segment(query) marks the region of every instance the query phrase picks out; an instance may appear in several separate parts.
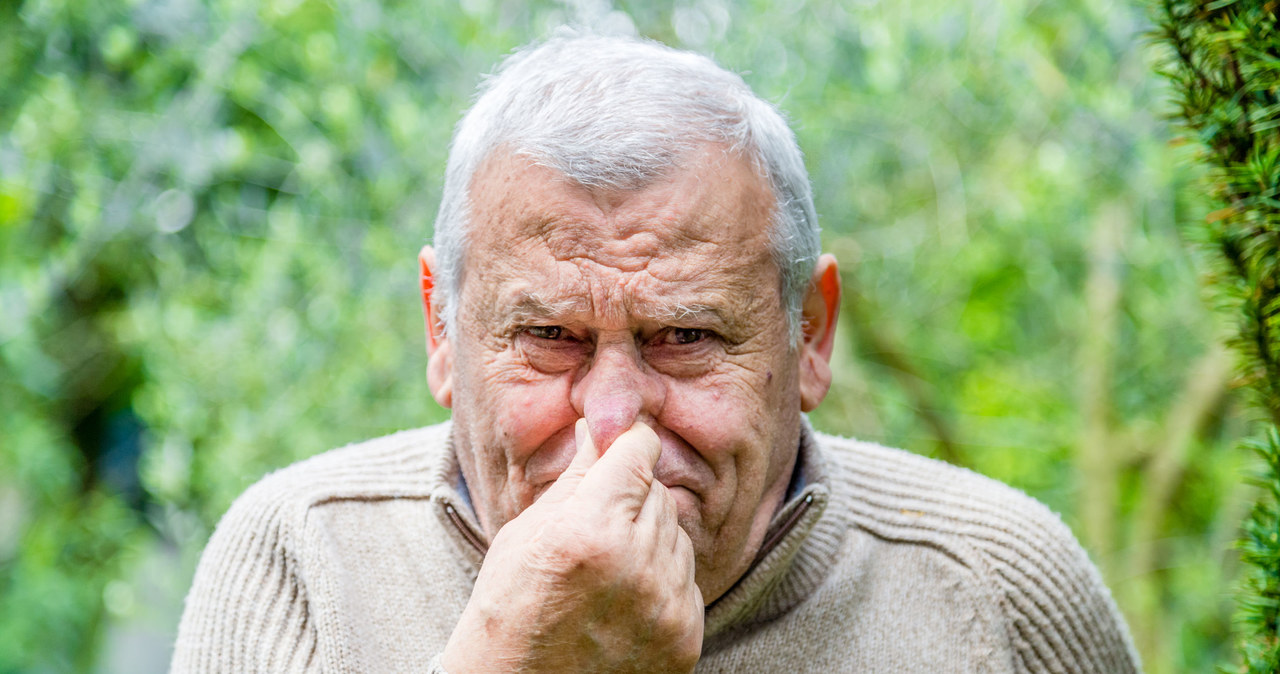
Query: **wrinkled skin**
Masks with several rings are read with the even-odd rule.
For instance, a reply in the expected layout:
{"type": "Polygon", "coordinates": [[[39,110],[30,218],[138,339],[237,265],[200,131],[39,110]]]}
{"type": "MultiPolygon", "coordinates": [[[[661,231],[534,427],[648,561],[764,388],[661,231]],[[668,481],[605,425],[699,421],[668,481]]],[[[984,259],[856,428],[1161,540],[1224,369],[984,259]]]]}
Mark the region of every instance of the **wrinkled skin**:
{"type": "MultiPolygon", "coordinates": [[[[704,605],[723,595],[748,568],[784,495],[796,457],[802,412],[818,405],[830,385],[829,356],[840,287],[833,257],[820,258],[804,308],[805,330],[791,341],[767,237],[773,197],[750,163],[716,146],[705,146],[667,179],[637,190],[588,190],[550,169],[506,153],[490,157],[472,181],[472,226],[456,322],[446,337],[437,324],[440,298],[424,295],[430,329],[428,379],[436,401],[453,410],[454,443],[479,518],[492,543],[470,602],[445,652],[446,669],[455,671],[689,671],[698,660],[704,605]]],[[[421,255],[428,275],[435,266],[429,247],[421,255]]]]}

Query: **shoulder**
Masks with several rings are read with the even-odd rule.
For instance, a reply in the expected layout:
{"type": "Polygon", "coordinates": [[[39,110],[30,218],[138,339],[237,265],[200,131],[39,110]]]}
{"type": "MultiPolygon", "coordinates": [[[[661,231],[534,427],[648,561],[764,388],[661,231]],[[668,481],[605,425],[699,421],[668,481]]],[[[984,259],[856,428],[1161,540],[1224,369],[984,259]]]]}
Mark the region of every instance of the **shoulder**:
{"type": "Polygon", "coordinates": [[[286,501],[302,507],[327,500],[357,497],[372,498],[415,495],[432,486],[444,469],[444,453],[447,447],[450,424],[446,423],[400,432],[334,449],[268,474],[244,493],[233,507],[265,501],[286,501]]]}
{"type": "Polygon", "coordinates": [[[1136,671],[1136,658],[1124,624],[1099,573],[1064,522],[1048,508],[1021,491],[966,469],[895,449],[821,434],[817,437],[832,468],[835,499],[843,502],[853,526],[885,542],[927,546],[961,567],[984,596],[990,597],[1003,621],[1005,634],[1023,671],[1136,671]]]}
{"type": "Polygon", "coordinates": [[[447,423],[400,432],[330,450],[270,473],[248,488],[234,502],[219,522],[205,552],[207,556],[228,545],[231,540],[249,537],[277,548],[294,546],[310,512],[317,506],[345,500],[375,501],[400,498],[427,499],[443,481],[448,469],[446,450],[451,426],[447,423]]]}
{"type": "Polygon", "coordinates": [[[864,442],[817,433],[825,458],[838,469],[832,473],[840,482],[840,488],[856,499],[855,519],[858,523],[891,538],[929,538],[931,531],[942,537],[985,547],[989,545],[1018,547],[1020,541],[1044,539],[1073,549],[1079,548],[1073,536],[1058,516],[1042,504],[1019,490],[970,470],[904,451],[864,442]]]}
{"type": "Polygon", "coordinates": [[[439,471],[442,453],[447,444],[449,423],[398,432],[398,433],[333,449],[267,474],[243,492],[234,502],[218,523],[211,544],[221,535],[231,534],[245,527],[270,530],[277,535],[288,535],[293,524],[299,524],[310,508],[330,501],[356,498],[377,499],[398,497],[428,497],[433,483],[429,478],[439,471]]]}
{"type": "Polygon", "coordinates": [[[202,555],[188,596],[175,647],[173,671],[299,671],[312,669],[317,659],[316,624],[309,618],[309,595],[301,541],[309,514],[316,506],[343,500],[373,500],[407,498],[430,498],[447,468],[448,423],[400,433],[333,450],[267,475],[237,498],[217,526],[202,555]]]}

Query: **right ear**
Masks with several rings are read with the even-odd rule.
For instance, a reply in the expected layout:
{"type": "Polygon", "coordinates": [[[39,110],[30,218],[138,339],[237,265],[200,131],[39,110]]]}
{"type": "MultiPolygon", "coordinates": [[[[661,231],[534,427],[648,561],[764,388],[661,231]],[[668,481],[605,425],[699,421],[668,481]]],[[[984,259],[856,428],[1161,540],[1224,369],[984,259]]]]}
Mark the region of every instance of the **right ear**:
{"type": "Polygon", "coordinates": [[[439,309],[440,299],[434,295],[435,254],[429,245],[422,248],[418,257],[420,273],[420,284],[424,315],[427,351],[429,356],[427,370],[428,385],[433,397],[442,407],[451,408],[452,400],[452,350],[444,328],[439,309]]]}

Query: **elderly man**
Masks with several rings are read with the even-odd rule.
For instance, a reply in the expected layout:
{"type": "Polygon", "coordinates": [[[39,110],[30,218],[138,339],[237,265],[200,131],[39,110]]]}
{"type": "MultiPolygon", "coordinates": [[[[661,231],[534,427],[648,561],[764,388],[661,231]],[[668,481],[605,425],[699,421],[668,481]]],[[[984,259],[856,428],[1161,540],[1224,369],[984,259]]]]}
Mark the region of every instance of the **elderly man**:
{"type": "Polygon", "coordinates": [[[827,394],[840,287],[835,258],[820,254],[816,220],[802,156],[782,116],[737,78],[703,57],[636,40],[562,36],[508,58],[456,130],[434,242],[420,254],[431,391],[453,421],[330,452],[270,476],[244,494],[218,527],[201,562],[178,636],[174,671],[723,672],[821,671],[928,672],[1130,672],[1138,667],[1122,621],[1087,557],[1055,515],[1019,492],[966,471],[908,454],[815,433],[802,417],[827,394]]]}

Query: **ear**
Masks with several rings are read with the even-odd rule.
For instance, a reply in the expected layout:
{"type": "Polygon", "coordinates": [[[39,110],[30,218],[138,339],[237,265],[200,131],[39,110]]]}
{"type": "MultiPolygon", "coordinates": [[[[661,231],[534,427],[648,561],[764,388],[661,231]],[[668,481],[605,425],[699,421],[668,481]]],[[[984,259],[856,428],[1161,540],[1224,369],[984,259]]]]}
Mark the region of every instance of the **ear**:
{"type": "Polygon", "coordinates": [[[435,258],[433,249],[429,246],[424,246],[419,253],[420,284],[424,315],[426,338],[426,346],[429,357],[427,371],[428,384],[433,397],[442,407],[450,408],[452,401],[452,349],[444,329],[439,310],[440,299],[434,296],[434,288],[435,258]]]}
{"type": "Polygon", "coordinates": [[[828,393],[833,378],[829,363],[834,346],[834,335],[839,312],[841,293],[841,283],[835,257],[825,253],[818,260],[802,305],[803,336],[800,346],[800,390],[802,411],[808,412],[816,408],[828,393]]]}

